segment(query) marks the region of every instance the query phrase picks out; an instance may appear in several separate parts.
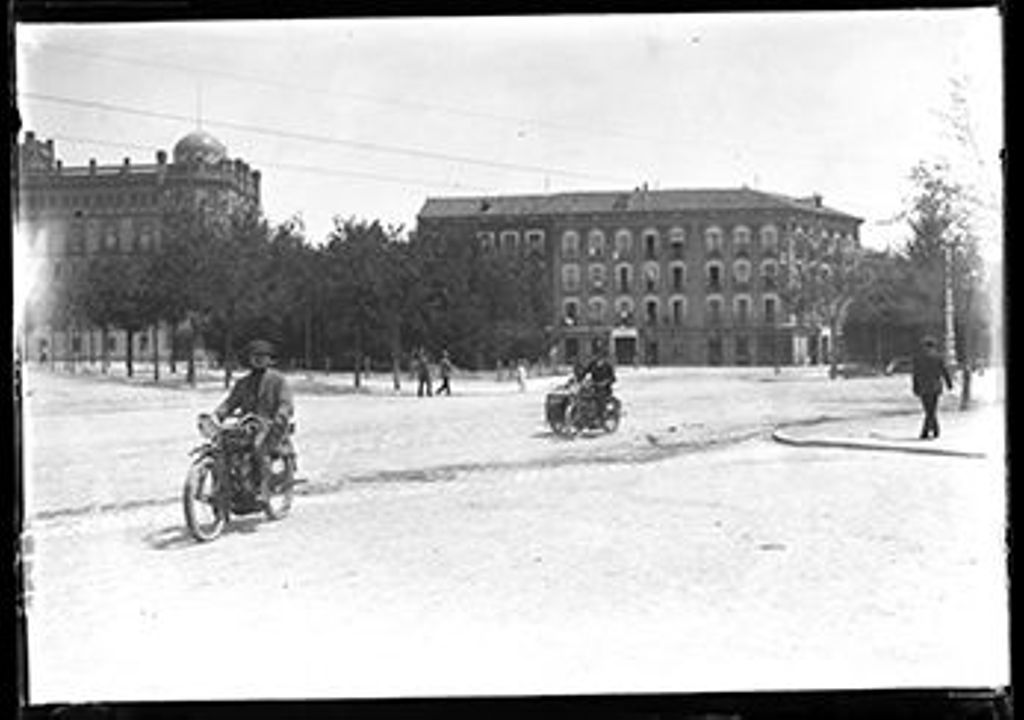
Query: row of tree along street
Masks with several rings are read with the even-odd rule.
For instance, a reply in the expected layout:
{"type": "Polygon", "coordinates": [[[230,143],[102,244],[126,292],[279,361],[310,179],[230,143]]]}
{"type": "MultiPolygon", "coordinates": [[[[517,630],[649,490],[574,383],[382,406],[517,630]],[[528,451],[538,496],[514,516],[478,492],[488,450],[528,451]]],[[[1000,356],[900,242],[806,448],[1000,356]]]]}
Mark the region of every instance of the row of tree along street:
{"type": "MultiPolygon", "coordinates": [[[[355,368],[357,378],[370,359],[378,367],[387,363],[397,377],[411,347],[425,347],[435,355],[447,348],[457,366],[479,369],[513,357],[544,358],[549,347],[552,312],[542,256],[479,255],[469,244],[424,237],[373,221],[339,218],[324,244],[310,243],[299,220],[273,227],[257,215],[182,204],[165,210],[159,244],[146,254],[98,253],[88,257],[60,284],[36,317],[48,317],[52,327],[118,329],[129,333],[128,375],[132,374],[131,335],[161,322],[176,329],[171,363],[181,359],[193,379],[195,350],[199,344],[225,366],[225,383],[229,382],[238,349],[253,335],[270,336],[278,345],[281,361],[289,366],[325,369],[355,368]]],[[[965,367],[988,349],[989,308],[969,196],[939,167],[920,165],[914,171],[915,192],[904,214],[907,232],[901,246],[882,252],[818,243],[813,234],[793,236],[794,254],[780,292],[784,303],[799,316],[832,328],[832,337],[845,337],[844,357],[881,365],[896,356],[911,353],[924,332],[943,336],[946,281],[950,281],[955,305],[957,356],[965,367]]],[[[841,353],[833,354],[833,376],[841,353]]],[[[152,347],[154,361],[161,349],[152,347]]]]}

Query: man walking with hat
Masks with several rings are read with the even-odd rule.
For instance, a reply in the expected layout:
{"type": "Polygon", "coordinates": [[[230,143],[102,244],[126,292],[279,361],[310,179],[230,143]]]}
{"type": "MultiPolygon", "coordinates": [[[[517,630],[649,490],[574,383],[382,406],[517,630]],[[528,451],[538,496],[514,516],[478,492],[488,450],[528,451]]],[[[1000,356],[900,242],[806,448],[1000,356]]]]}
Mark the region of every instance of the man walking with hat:
{"type": "Polygon", "coordinates": [[[952,381],[944,361],[936,346],[936,341],[931,337],[925,337],[922,341],[921,351],[913,358],[912,392],[920,398],[924,414],[924,420],[920,435],[920,439],[938,438],[940,430],[937,418],[937,407],[944,383],[947,389],[952,390],[952,381]]]}
{"type": "Polygon", "coordinates": [[[274,453],[289,456],[294,454],[289,435],[294,408],[292,392],[284,375],[272,367],[274,356],[274,349],[271,343],[262,339],[255,339],[248,345],[250,372],[235,383],[227,397],[213,412],[219,421],[237,411],[242,415],[252,413],[267,421],[267,430],[259,435],[255,441],[257,465],[260,477],[260,501],[266,503],[269,499],[270,455],[274,453]]]}

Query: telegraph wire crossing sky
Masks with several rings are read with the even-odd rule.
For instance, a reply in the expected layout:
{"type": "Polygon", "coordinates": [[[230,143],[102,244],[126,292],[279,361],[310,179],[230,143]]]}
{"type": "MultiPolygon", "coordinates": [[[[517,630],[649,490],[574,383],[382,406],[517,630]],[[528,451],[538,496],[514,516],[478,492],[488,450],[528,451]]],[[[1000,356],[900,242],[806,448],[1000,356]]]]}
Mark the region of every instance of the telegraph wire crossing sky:
{"type": "Polygon", "coordinates": [[[319,243],[331,229],[333,216],[354,216],[411,228],[426,197],[632,189],[645,183],[654,188],[754,187],[795,196],[823,195],[827,204],[863,218],[862,238],[867,246],[899,245],[906,237],[905,224],[893,222],[910,190],[908,174],[917,161],[946,158],[989,203],[988,248],[999,253],[1001,181],[999,154],[1003,140],[1000,17],[995,9],[919,11],[370,19],[17,26],[17,89],[23,129],[54,140],[64,164],[152,162],[156,154],[199,126],[225,143],[230,154],[263,171],[263,207],[271,223],[301,215],[310,239],[319,243]],[[961,84],[974,144],[955,141],[943,114],[949,111],[954,81],[961,84]]]}

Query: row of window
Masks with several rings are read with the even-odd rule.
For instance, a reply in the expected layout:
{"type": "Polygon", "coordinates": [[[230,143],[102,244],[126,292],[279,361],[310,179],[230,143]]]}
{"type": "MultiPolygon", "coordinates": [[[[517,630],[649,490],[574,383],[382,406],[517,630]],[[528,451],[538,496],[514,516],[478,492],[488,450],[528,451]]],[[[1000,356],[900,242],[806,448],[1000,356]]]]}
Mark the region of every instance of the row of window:
{"type": "MultiPolygon", "coordinates": [[[[609,315],[611,305],[603,298],[590,298],[586,304],[586,321],[600,326],[609,323],[631,325],[636,323],[636,305],[632,297],[619,297],[612,308],[614,315],[609,315]]],[[[646,298],[643,302],[643,323],[649,326],[662,325],[681,325],[686,321],[688,304],[685,296],[669,297],[667,314],[661,316],[661,304],[659,298],[646,298]]],[[[733,298],[731,319],[735,325],[744,325],[754,322],[752,299],[746,295],[733,298]]],[[[723,298],[713,297],[705,300],[705,317],[708,325],[722,324],[725,320],[723,298]]],[[[777,320],[778,298],[774,296],[761,297],[759,320],[770,325],[777,320]]],[[[568,298],[563,301],[563,316],[565,324],[576,325],[581,322],[581,304],[578,299],[568,298]]]]}
{"type": "MultiPolygon", "coordinates": [[[[620,258],[632,257],[636,251],[633,232],[624,228],[616,231],[609,242],[603,229],[591,229],[584,238],[575,230],[567,230],[561,237],[561,258],[572,259],[585,254],[588,258],[599,259],[607,257],[620,258]]],[[[640,233],[639,252],[644,258],[657,259],[662,255],[662,235],[656,228],[647,228],[640,233]]],[[[683,227],[672,227],[665,238],[671,257],[681,258],[686,250],[687,232],[683,227]]],[[[705,251],[709,254],[722,253],[724,249],[724,231],[719,226],[712,226],[705,229],[703,234],[705,251]]],[[[774,224],[761,227],[758,233],[760,249],[766,253],[778,252],[779,233],[774,224]]],[[[739,226],[732,230],[732,248],[737,252],[749,250],[752,244],[752,230],[745,226],[739,226]]]]}
{"type": "Polygon", "coordinates": [[[94,220],[72,222],[69,227],[49,228],[50,232],[42,231],[27,234],[28,247],[33,251],[54,254],[83,254],[96,251],[147,251],[153,246],[154,224],[148,220],[137,224],[132,218],[122,218],[117,222],[108,222],[104,223],[94,220]]]}
{"type": "MultiPolygon", "coordinates": [[[[646,262],[640,269],[642,289],[648,292],[658,292],[662,285],[662,268],[657,262],[646,262]]],[[[579,292],[583,273],[579,264],[566,264],[561,267],[561,284],[563,292],[570,293],[579,292]]],[[[603,292],[608,289],[608,270],[604,264],[592,264],[587,267],[588,288],[595,292],[603,292]]],[[[615,290],[621,293],[633,292],[634,287],[634,265],[620,264],[614,268],[615,290]]],[[[682,291],[687,283],[687,268],[684,262],[676,261],[669,264],[667,278],[668,287],[674,291],[682,291]]],[[[705,278],[709,289],[720,289],[724,283],[725,265],[720,261],[710,261],[705,264],[705,278]]],[[[739,259],[732,263],[732,275],[734,283],[741,286],[752,282],[753,266],[749,260],[739,259]]],[[[778,272],[778,262],[773,259],[765,259],[760,264],[761,285],[774,288],[778,272]]]]}
{"type": "Polygon", "coordinates": [[[159,195],[154,192],[114,192],[110,193],[94,193],[72,194],[59,193],[41,194],[31,194],[26,197],[25,204],[28,209],[35,210],[65,208],[94,208],[155,207],[159,202],[159,195]]]}
{"type": "Polygon", "coordinates": [[[545,231],[538,229],[530,229],[522,233],[517,230],[504,230],[498,233],[491,231],[482,231],[477,233],[477,238],[480,244],[481,251],[487,254],[496,252],[501,253],[511,253],[528,252],[543,253],[545,244],[545,231]]]}
{"type": "MultiPolygon", "coordinates": [[[[615,232],[610,245],[603,230],[595,229],[588,232],[585,239],[575,230],[567,230],[561,237],[561,258],[574,259],[584,254],[592,259],[633,257],[635,252],[633,231],[624,228],[615,232]]],[[[834,243],[841,243],[844,248],[852,248],[855,242],[852,233],[833,230],[798,228],[796,232],[799,238],[805,238],[815,250],[824,241],[831,249],[834,243]]],[[[640,233],[640,254],[647,259],[659,259],[662,254],[662,235],[656,228],[647,228],[640,233]]],[[[703,248],[708,255],[723,254],[725,249],[725,231],[717,226],[710,226],[703,231],[703,248]]],[[[758,246],[763,254],[776,254],[779,249],[779,231],[775,225],[766,225],[757,230],[758,246]]],[[[747,253],[752,249],[754,232],[748,227],[740,225],[731,230],[731,248],[735,254],[747,253]]],[[[687,234],[683,227],[675,227],[667,232],[667,245],[671,258],[682,258],[686,250],[687,234]]]]}

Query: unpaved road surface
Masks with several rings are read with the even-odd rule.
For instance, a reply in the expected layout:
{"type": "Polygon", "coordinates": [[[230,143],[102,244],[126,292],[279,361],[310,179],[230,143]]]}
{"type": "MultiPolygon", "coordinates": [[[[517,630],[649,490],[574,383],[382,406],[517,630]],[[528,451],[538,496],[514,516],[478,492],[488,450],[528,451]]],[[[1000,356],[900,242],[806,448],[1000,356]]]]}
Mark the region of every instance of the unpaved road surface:
{"type": "Polygon", "coordinates": [[[142,398],[128,411],[113,404],[100,428],[96,400],[60,414],[37,405],[34,432],[66,422],[64,441],[89,459],[91,444],[108,442],[122,453],[118,479],[150,461],[134,442],[168,454],[157,479],[138,480],[131,493],[103,482],[99,458],[80,460],[77,504],[58,500],[55,450],[36,452],[29,616],[31,702],[158,699],[367,697],[648,692],[799,688],[997,685],[1008,681],[1003,519],[1005,508],[1001,457],[983,460],[783,447],[767,440],[767,416],[828,415],[860,398],[852,414],[890,413],[888,423],[903,423],[889,387],[790,383],[706,376],[697,386],[657,374],[622,382],[630,415],[617,435],[560,444],[537,423],[543,387],[520,394],[500,388],[448,399],[312,396],[301,398],[303,465],[312,482],[284,522],[240,521],[216,543],[196,544],[185,535],[176,496],[185,434],[177,427],[208,399],[194,394],[142,398]],[[148,482],[162,491],[151,505],[134,502],[148,482]],[[736,386],[750,391],[746,406],[735,401],[736,386]],[[76,413],[90,429],[73,431],[76,413]]]}

